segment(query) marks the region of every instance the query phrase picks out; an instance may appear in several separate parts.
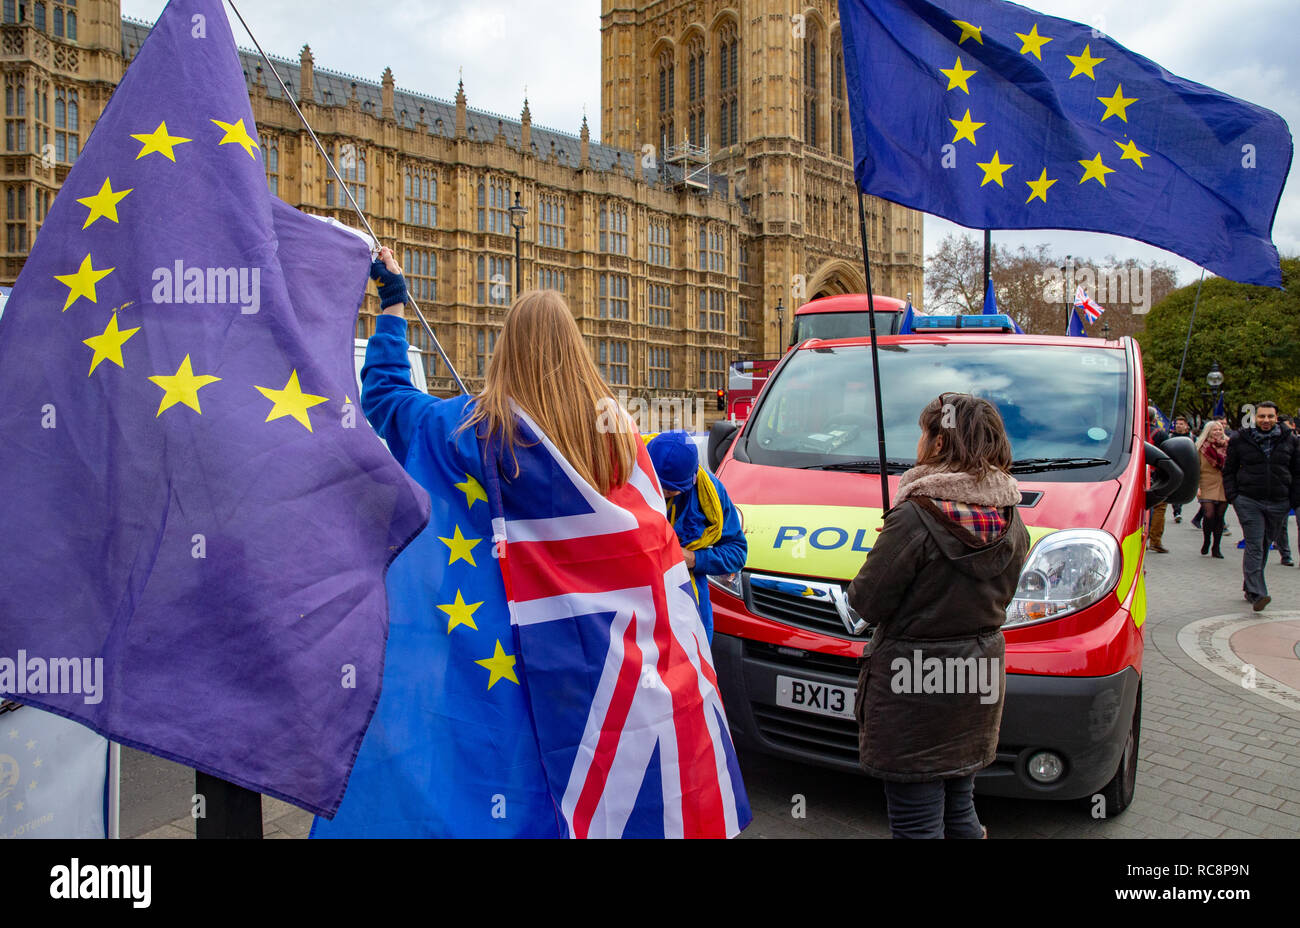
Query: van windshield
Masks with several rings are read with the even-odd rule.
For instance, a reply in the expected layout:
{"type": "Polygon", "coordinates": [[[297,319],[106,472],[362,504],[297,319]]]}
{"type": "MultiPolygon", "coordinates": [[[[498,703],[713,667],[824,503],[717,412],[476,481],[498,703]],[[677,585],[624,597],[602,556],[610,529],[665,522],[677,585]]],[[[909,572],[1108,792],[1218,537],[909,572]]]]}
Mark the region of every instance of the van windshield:
{"type": "MultiPolygon", "coordinates": [[[[865,309],[859,312],[840,312],[806,313],[795,316],[790,344],[798,344],[805,340],[812,338],[829,340],[833,339],[867,337],[870,333],[869,313],[865,309]]],[[[902,312],[888,312],[879,310],[875,312],[877,335],[897,334],[903,316],[902,312]]]]}
{"type": "MultiPolygon", "coordinates": [[[[1017,345],[932,343],[879,346],[888,461],[895,472],[914,464],[920,428],[917,420],[924,406],[945,391],[975,394],[994,402],[1004,420],[1019,473],[1061,471],[1059,479],[1094,479],[1100,466],[1108,470],[1126,450],[1126,415],[1129,404],[1125,353],[1112,349],[1017,345]]],[[[797,352],[780,372],[746,431],[745,454],[753,463],[779,466],[856,468],[858,462],[871,461],[878,469],[878,448],[870,349],[866,346],[811,349],[797,352]]]]}

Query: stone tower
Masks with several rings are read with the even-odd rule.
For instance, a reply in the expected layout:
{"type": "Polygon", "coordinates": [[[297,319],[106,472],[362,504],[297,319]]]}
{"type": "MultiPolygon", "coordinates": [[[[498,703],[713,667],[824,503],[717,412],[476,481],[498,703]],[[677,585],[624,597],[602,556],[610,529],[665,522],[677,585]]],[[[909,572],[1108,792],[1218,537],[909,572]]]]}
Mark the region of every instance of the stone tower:
{"type": "MultiPolygon", "coordinates": [[[[785,0],[754,0],[739,4],[725,0],[602,0],[602,142],[625,150],[663,152],[686,143],[707,150],[711,172],[728,176],[733,194],[745,203],[747,227],[742,234],[753,301],[764,317],[761,353],[770,354],[776,345],[776,300],[785,302],[787,329],[791,309],[816,296],[865,290],[852,168],[852,148],[837,5],[833,0],[807,0],[804,6],[785,0]]],[[[885,201],[866,198],[875,291],[921,303],[923,254],[921,214],[885,201]]]]}

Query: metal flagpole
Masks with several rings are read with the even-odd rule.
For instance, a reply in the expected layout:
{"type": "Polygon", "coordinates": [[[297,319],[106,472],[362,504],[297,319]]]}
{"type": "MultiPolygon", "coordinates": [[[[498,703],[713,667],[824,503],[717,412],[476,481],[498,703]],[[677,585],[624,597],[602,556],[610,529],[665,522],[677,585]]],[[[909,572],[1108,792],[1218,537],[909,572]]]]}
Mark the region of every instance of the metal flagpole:
{"type": "Polygon", "coordinates": [[[991,276],[991,230],[985,228],[984,233],[983,283],[983,289],[986,294],[988,283],[991,276]]]}
{"type": "MultiPolygon", "coordinates": [[[[226,0],[275,77],[285,98],[293,108],[315,144],[361,222],[373,240],[378,244],[379,239],[358,205],[351,191],[341,176],[271,60],[253,34],[232,0],[226,0]]],[[[460,391],[465,394],[469,392],[448,357],[418,304],[408,295],[408,303],[415,312],[426,333],[460,391]]]]}
{"type": "Polygon", "coordinates": [[[1171,404],[1169,416],[1177,416],[1176,406],[1187,356],[1200,294],[1205,272],[1203,268],[1194,300],[1194,304],[1189,323],[1188,331],[1177,377],[1173,400],[1171,404]]]}
{"type": "Polygon", "coordinates": [[[881,490],[882,512],[890,510],[890,502],[882,396],[878,358],[876,320],[874,314],[874,299],[870,268],[867,231],[862,191],[858,191],[858,199],[861,235],[866,286],[868,298],[870,344],[875,398],[878,439],[879,469],[881,490]]]}

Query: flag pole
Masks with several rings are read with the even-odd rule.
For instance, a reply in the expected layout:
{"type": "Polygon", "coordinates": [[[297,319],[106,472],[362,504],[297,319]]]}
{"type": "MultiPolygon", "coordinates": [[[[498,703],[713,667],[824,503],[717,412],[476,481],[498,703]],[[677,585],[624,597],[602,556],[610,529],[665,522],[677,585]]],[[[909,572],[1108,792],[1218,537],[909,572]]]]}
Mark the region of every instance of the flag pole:
{"type": "MultiPolygon", "coordinates": [[[[316,134],[290,92],[275,66],[254,35],[232,0],[226,0],[275,77],[285,98],[290,104],[306,129],[359,219],[373,240],[378,244],[379,239],[316,134]]],[[[444,350],[426,317],[414,299],[408,295],[407,303],[415,312],[420,322],[459,390],[465,394],[469,392],[444,350]]]]}
{"type": "Polygon", "coordinates": [[[985,291],[987,291],[987,287],[991,276],[991,252],[992,248],[991,239],[991,229],[984,229],[984,236],[983,282],[985,291]]]}
{"type": "Polygon", "coordinates": [[[868,242],[863,194],[860,189],[857,196],[859,209],[860,227],[868,305],[870,344],[876,412],[882,512],[888,511],[890,507],[885,431],[884,427],[882,395],[878,357],[876,321],[874,313],[874,299],[870,268],[868,242]]]}
{"type": "Polygon", "coordinates": [[[1177,416],[1176,406],[1193,329],[1195,317],[1205,273],[1204,267],[1198,284],[1190,319],[1188,331],[1177,377],[1173,399],[1170,409],[1170,416],[1177,416]]]}

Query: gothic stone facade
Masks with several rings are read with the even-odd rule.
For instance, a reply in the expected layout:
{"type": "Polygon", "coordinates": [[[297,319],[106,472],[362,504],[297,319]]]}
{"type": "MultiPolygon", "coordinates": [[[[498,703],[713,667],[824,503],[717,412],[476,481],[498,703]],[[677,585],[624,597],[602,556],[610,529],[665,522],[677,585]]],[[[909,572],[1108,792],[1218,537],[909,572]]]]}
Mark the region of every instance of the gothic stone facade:
{"type": "MultiPolygon", "coordinates": [[[[591,139],[585,122],[577,135],[532,126],[527,100],[518,120],[469,107],[463,86],[452,102],[399,90],[390,70],[377,83],[315,67],[310,48],[276,68],[343,175],[345,190],[334,180],[276,81],[255,54],[241,54],[271,191],[299,208],[358,225],[349,200],[354,198],[383,242],[394,244],[415,296],[470,390],[478,389],[520,274],[523,288],[550,287],[563,291],[606,379],[629,396],[703,398],[725,383],[731,359],[779,355],[778,300],[788,335],[792,309],[814,296],[865,289],[852,179],[851,150],[835,4],[828,1],[802,11],[777,3],[726,4],[661,0],[620,5],[603,0],[603,144],[591,139]],[[517,199],[528,211],[520,237],[521,267],[515,268],[515,236],[508,211],[517,199]]],[[[148,33],[148,25],[121,19],[117,0],[38,2],[4,2],[0,57],[6,84],[6,233],[3,280],[12,284],[49,204],[122,74],[148,33]]],[[[922,248],[920,214],[868,197],[874,284],[878,292],[921,299],[922,248]]],[[[411,321],[409,338],[424,353],[431,391],[449,395],[455,387],[417,322],[411,321]]],[[[378,302],[369,295],[357,325],[358,338],[370,334],[378,302]]]]}

